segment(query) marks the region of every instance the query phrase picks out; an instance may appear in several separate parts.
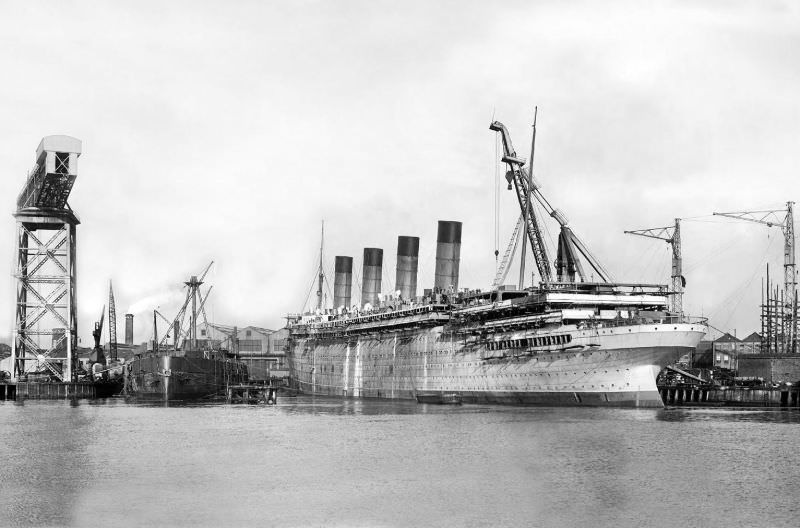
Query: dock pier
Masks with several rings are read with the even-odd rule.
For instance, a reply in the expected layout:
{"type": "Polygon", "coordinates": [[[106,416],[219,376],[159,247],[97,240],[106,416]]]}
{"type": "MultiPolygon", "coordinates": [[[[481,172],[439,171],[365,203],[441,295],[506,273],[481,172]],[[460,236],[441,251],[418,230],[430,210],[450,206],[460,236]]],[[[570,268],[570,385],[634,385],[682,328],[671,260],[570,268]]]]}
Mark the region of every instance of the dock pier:
{"type": "Polygon", "coordinates": [[[659,391],[664,405],[671,406],[729,406],[752,407],[800,407],[800,387],[794,386],[768,387],[709,387],[687,386],[660,386],[659,391]]]}
{"type": "Polygon", "coordinates": [[[96,398],[96,388],[93,383],[79,382],[5,382],[0,384],[0,400],[45,399],[91,399],[96,398]]]}

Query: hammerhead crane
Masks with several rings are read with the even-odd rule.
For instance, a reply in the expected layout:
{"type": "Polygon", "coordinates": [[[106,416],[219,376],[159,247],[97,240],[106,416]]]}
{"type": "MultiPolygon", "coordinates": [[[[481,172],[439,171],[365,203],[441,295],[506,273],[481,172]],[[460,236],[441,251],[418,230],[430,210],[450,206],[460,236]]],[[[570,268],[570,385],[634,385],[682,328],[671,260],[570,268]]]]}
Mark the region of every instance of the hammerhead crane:
{"type": "MultiPolygon", "coordinates": [[[[610,275],[569,228],[566,216],[560,210],[553,208],[541,192],[540,185],[532,175],[532,171],[525,168],[526,160],[516,154],[507,128],[500,121],[493,121],[488,128],[501,134],[503,149],[502,161],[506,163],[509,169],[506,175],[509,191],[513,183],[521,210],[522,220],[527,238],[530,243],[540,277],[543,283],[553,283],[553,274],[539,225],[539,221],[532,206],[531,200],[534,196],[547,213],[559,223],[560,229],[556,267],[557,282],[576,282],[576,274],[583,283],[589,278],[578,258],[579,253],[595,272],[600,282],[611,282],[610,275]]],[[[506,273],[505,269],[508,264],[505,259],[500,268],[506,273]]],[[[511,243],[505,255],[513,254],[511,243]]]]}
{"type": "Polygon", "coordinates": [[[671,276],[672,296],[672,302],[671,311],[676,314],[682,314],[682,297],[686,281],[682,274],[681,236],[680,233],[680,219],[676,217],[674,226],[637,230],[624,231],[624,233],[652,238],[666,241],[672,248],[672,272],[671,276]]]}
{"type": "Polygon", "coordinates": [[[784,236],[784,319],[788,324],[788,331],[786,336],[785,351],[792,352],[796,349],[797,325],[795,318],[797,302],[796,254],[794,240],[793,201],[787,201],[785,209],[753,211],[727,212],[723,213],[714,212],[713,214],[762,224],[770,227],[779,226],[784,236]]]}

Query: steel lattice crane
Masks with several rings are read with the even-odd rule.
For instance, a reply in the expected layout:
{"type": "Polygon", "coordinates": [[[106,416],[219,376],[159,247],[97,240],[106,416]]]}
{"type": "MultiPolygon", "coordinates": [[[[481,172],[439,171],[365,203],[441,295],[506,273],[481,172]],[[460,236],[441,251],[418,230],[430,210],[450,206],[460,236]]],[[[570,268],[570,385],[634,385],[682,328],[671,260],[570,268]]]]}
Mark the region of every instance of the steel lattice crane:
{"type": "Polygon", "coordinates": [[[794,236],[793,201],[787,201],[785,209],[753,211],[727,212],[723,213],[713,212],[714,215],[721,216],[763,224],[769,227],[779,226],[784,236],[784,297],[783,312],[784,320],[789,323],[789,331],[784,344],[786,351],[793,352],[796,348],[797,329],[795,313],[797,301],[796,286],[797,282],[796,275],[796,256],[794,236]]]}
{"type": "MultiPolygon", "coordinates": [[[[490,124],[490,130],[500,132],[503,144],[504,154],[502,160],[510,167],[506,177],[509,183],[509,190],[513,181],[513,183],[524,219],[525,233],[530,243],[540,277],[545,282],[552,282],[552,273],[549,260],[537,217],[530,203],[531,191],[533,184],[530,172],[525,168],[526,160],[517,156],[512,144],[509,132],[502,123],[496,121],[490,124]]],[[[521,283],[520,288],[525,287],[521,283]]]]}
{"type": "Polygon", "coordinates": [[[116,329],[116,317],[115,302],[112,282],[109,280],[109,307],[108,311],[109,315],[109,360],[116,360],[118,357],[118,353],[116,329]]]}
{"type": "MultiPolygon", "coordinates": [[[[558,222],[561,227],[558,244],[558,256],[556,260],[556,272],[557,282],[575,282],[578,276],[583,283],[587,281],[588,277],[577,256],[581,255],[597,275],[599,282],[612,282],[610,275],[577,237],[568,226],[568,221],[563,212],[552,207],[546,198],[541,192],[539,183],[532,177],[531,171],[525,168],[526,160],[517,156],[507,129],[500,121],[493,121],[488,128],[501,134],[503,149],[502,161],[510,167],[506,175],[510,190],[513,182],[520,207],[527,238],[531,245],[539,275],[543,283],[553,283],[553,274],[539,225],[539,221],[532,206],[532,196],[536,199],[548,214],[558,222]]],[[[504,261],[499,269],[505,270],[508,263],[504,261]]],[[[506,255],[513,254],[513,251],[507,251],[506,255]]]]}
{"type": "Polygon", "coordinates": [[[681,248],[680,219],[676,218],[673,226],[636,230],[624,231],[624,233],[663,240],[670,244],[672,251],[672,271],[671,276],[672,296],[671,311],[676,314],[682,314],[682,298],[686,282],[682,274],[682,259],[681,248]]]}

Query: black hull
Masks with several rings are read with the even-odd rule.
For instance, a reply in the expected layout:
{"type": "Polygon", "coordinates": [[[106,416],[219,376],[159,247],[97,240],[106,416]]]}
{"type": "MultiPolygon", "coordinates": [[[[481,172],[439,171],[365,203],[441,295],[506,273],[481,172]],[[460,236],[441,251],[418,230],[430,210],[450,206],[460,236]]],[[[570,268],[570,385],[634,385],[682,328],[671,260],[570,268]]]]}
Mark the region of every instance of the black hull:
{"type": "Polygon", "coordinates": [[[96,398],[104,398],[111,397],[121,394],[124,388],[124,379],[121,377],[111,380],[107,380],[95,381],[93,384],[95,388],[95,392],[96,398]]]}
{"type": "Polygon", "coordinates": [[[170,355],[158,356],[153,355],[132,360],[125,366],[125,395],[141,399],[169,401],[178,400],[195,400],[225,395],[227,386],[248,382],[248,373],[246,365],[226,359],[188,356],[174,356],[170,355]]]}

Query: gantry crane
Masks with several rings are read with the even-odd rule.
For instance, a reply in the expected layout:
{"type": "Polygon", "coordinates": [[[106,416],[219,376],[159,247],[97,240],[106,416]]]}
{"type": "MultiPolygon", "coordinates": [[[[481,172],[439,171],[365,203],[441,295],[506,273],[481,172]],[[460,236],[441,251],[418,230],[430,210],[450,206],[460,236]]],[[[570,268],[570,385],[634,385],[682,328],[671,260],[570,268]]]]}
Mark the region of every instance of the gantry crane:
{"type": "Polygon", "coordinates": [[[56,135],[43,138],[36,151],[36,161],[17,199],[16,222],[15,323],[13,333],[13,377],[18,378],[28,373],[48,371],[56,380],[70,382],[76,380],[78,332],[78,314],[76,290],[77,278],[76,256],[77,252],[77,226],[80,222],[67,200],[77,177],[77,163],[82,150],[81,140],[67,136],[56,135]]]}
{"type": "Polygon", "coordinates": [[[794,352],[796,348],[797,329],[796,316],[797,295],[796,290],[796,261],[794,235],[793,206],[794,201],[787,201],[785,209],[752,211],[728,212],[723,213],[713,212],[716,215],[763,224],[769,227],[779,226],[784,236],[784,278],[783,315],[784,321],[788,323],[788,332],[785,336],[784,348],[785,352],[794,352]]]}
{"type": "Polygon", "coordinates": [[[637,230],[623,231],[627,234],[642,236],[666,241],[672,247],[672,269],[671,278],[672,294],[671,311],[676,314],[682,314],[682,296],[686,282],[682,274],[682,259],[681,248],[680,219],[676,218],[673,226],[637,230]]]}
{"type": "MultiPolygon", "coordinates": [[[[611,282],[610,275],[569,228],[566,216],[560,210],[553,208],[542,193],[539,184],[532,176],[532,171],[525,168],[526,160],[516,154],[507,128],[500,121],[495,121],[490,124],[490,129],[501,134],[503,149],[502,161],[508,165],[509,170],[506,175],[510,191],[513,182],[520,207],[526,238],[530,242],[539,275],[544,284],[553,283],[553,276],[538,219],[532,206],[532,196],[536,199],[548,214],[558,222],[560,227],[556,265],[556,274],[557,282],[575,282],[578,276],[583,283],[589,278],[577,256],[581,254],[597,275],[599,282],[611,282]]],[[[513,237],[499,270],[507,274],[505,256],[512,256],[516,245],[513,237]]],[[[496,284],[501,273],[494,279],[496,284]]]]}

